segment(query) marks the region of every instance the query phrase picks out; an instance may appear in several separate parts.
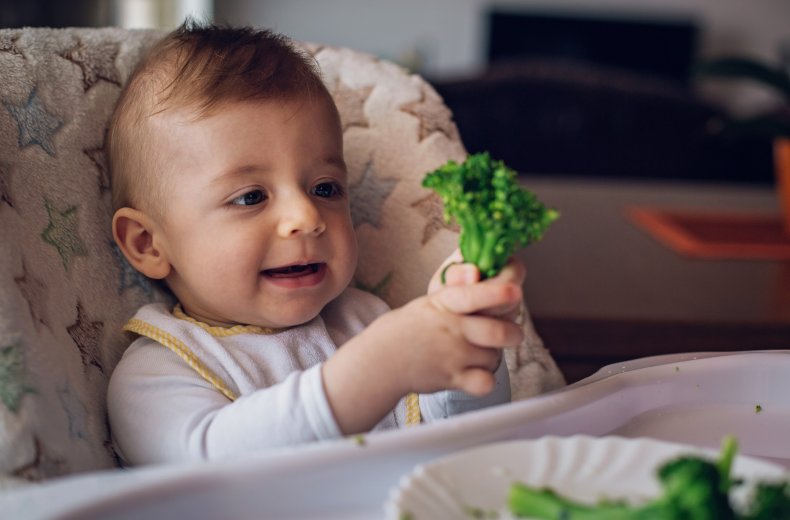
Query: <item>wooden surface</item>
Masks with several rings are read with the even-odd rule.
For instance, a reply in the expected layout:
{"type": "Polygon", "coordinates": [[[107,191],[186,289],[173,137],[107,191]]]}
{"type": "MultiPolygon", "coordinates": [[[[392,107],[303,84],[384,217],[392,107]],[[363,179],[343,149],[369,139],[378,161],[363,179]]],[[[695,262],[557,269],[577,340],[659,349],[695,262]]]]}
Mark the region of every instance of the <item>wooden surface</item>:
{"type": "Polygon", "coordinates": [[[778,212],[777,197],[772,187],[654,182],[593,181],[559,177],[555,178],[524,176],[521,181],[547,204],[558,209],[562,215],[542,241],[521,252],[528,269],[524,295],[538,331],[570,382],[583,378],[604,365],[646,356],[680,352],[790,348],[790,262],[771,260],[715,260],[686,257],[671,250],[631,222],[626,215],[626,208],[640,205],[682,210],[762,213],[778,212]]]}

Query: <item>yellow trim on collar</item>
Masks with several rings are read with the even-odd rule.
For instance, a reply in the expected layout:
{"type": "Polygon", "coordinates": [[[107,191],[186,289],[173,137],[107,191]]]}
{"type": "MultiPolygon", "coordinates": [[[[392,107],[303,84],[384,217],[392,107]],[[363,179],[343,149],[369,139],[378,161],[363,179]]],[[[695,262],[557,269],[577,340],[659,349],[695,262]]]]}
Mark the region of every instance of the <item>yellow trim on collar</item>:
{"type": "Polygon", "coordinates": [[[200,327],[215,337],[226,337],[241,334],[264,334],[269,335],[278,333],[286,329],[269,328],[251,325],[236,325],[228,327],[224,326],[213,326],[197,320],[185,314],[180,304],[176,304],[172,312],[175,317],[189,322],[200,327]]]}
{"type": "Polygon", "coordinates": [[[421,414],[420,412],[418,395],[415,393],[411,393],[406,396],[406,425],[411,426],[420,424],[421,420],[421,414]]]}
{"type": "Polygon", "coordinates": [[[236,394],[215,374],[206,366],[202,362],[184,343],[172,335],[148,323],[136,318],[132,318],[123,328],[124,331],[132,332],[151,339],[161,344],[175,353],[181,358],[202,377],[229,399],[233,401],[237,398],[236,394]]]}

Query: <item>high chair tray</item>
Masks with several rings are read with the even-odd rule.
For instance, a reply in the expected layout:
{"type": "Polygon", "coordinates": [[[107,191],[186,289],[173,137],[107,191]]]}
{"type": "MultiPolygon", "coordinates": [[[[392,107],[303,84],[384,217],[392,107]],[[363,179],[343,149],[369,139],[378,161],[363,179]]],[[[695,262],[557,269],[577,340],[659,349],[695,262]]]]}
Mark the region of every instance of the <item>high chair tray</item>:
{"type": "Polygon", "coordinates": [[[252,454],[244,460],[115,471],[70,478],[0,496],[0,511],[11,510],[10,518],[113,519],[148,518],[237,519],[286,518],[381,518],[388,492],[416,466],[464,449],[501,441],[582,435],[595,437],[650,438],[702,448],[717,449],[725,433],[738,437],[740,453],[790,469],[790,350],[729,353],[695,353],[653,357],[607,366],[588,378],[546,395],[459,416],[436,424],[289,449],[273,454],[252,454]]]}

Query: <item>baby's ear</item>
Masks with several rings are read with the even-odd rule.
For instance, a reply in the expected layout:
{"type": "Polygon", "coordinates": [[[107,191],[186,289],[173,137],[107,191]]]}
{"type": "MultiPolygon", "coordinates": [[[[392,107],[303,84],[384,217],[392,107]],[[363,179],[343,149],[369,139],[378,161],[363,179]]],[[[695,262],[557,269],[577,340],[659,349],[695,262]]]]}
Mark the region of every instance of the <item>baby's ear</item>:
{"type": "Polygon", "coordinates": [[[132,267],[148,277],[154,279],[163,279],[170,273],[170,267],[165,252],[157,246],[158,242],[155,238],[156,233],[160,232],[153,220],[144,213],[135,209],[125,207],[117,210],[113,216],[112,225],[113,236],[116,243],[132,267]]]}

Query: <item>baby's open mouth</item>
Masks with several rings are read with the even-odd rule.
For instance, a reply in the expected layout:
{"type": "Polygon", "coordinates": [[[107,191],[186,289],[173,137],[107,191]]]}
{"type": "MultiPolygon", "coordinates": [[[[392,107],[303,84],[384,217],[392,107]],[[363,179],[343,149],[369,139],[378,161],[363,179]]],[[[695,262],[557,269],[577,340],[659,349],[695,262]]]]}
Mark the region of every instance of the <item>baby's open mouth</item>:
{"type": "Polygon", "coordinates": [[[304,264],[292,265],[280,268],[268,269],[263,271],[264,275],[274,278],[293,278],[317,273],[323,264],[321,263],[312,263],[308,264],[304,264]]]}

